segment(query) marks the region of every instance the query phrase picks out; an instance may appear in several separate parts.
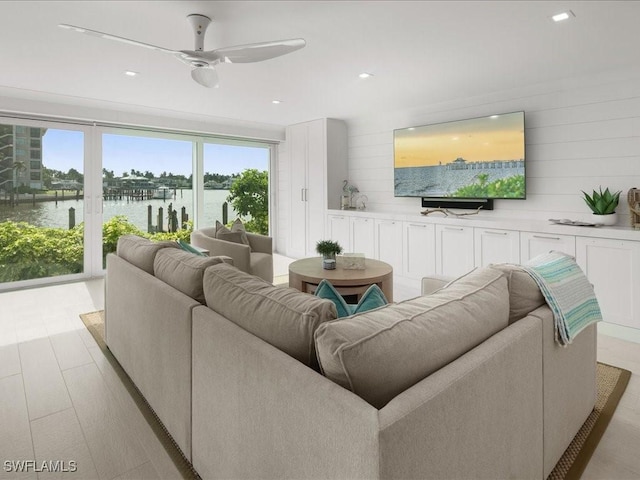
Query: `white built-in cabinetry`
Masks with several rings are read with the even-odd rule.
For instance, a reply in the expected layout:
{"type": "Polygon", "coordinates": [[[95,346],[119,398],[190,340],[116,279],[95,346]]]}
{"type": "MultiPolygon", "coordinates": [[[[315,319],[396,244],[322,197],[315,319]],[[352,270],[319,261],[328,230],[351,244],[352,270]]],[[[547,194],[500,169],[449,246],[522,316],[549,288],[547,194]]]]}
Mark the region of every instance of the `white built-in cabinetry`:
{"type": "Polygon", "coordinates": [[[376,258],[389,264],[393,267],[394,271],[402,272],[403,268],[403,229],[402,222],[390,219],[375,219],[375,230],[376,234],[375,239],[376,258]]]}
{"type": "Polygon", "coordinates": [[[576,260],[593,284],[605,321],[624,326],[640,329],[640,242],[609,239],[576,237],[576,260]]]}
{"type": "Polygon", "coordinates": [[[339,241],[346,251],[364,253],[366,257],[385,261],[394,267],[394,278],[416,281],[425,276],[436,274],[454,277],[459,276],[475,268],[493,263],[525,263],[535,256],[554,250],[563,252],[576,257],[578,263],[593,284],[607,324],[637,329],[640,333],[640,232],[627,229],[566,227],[537,222],[519,222],[510,220],[430,218],[420,216],[371,212],[333,210],[328,212],[326,222],[331,238],[339,241]]]}
{"type": "Polygon", "coordinates": [[[520,263],[520,235],[519,231],[485,228],[474,228],[474,266],[481,267],[487,266],[493,263],[520,263]]]}
{"type": "Polygon", "coordinates": [[[288,145],[290,172],[290,234],[287,252],[291,257],[301,257],[315,255],[315,245],[317,241],[325,238],[325,216],[327,209],[339,208],[342,183],[347,177],[347,132],[345,122],[333,119],[320,119],[288,126],[286,134],[288,145]]]}
{"type": "Polygon", "coordinates": [[[420,279],[427,275],[436,274],[435,236],[435,225],[424,223],[403,221],[404,236],[402,244],[403,246],[403,271],[404,276],[414,279],[420,279]]]}
{"type": "Polygon", "coordinates": [[[366,258],[376,258],[375,251],[375,220],[371,218],[353,217],[351,219],[351,249],[353,252],[364,253],[366,258]]]}
{"type": "Polygon", "coordinates": [[[436,238],[435,245],[436,273],[445,276],[457,277],[466,273],[474,268],[474,245],[473,228],[456,225],[447,225],[435,224],[435,231],[436,238]]]}

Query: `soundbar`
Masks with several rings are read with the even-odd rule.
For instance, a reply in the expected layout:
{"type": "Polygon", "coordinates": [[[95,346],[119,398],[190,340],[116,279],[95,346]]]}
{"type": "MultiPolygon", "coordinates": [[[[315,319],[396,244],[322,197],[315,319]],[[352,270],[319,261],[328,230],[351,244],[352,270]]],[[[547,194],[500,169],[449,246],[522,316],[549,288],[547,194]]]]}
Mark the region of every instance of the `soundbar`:
{"type": "Polygon", "coordinates": [[[483,210],[493,210],[493,199],[466,199],[444,198],[441,199],[437,198],[422,197],[422,208],[434,208],[457,209],[476,209],[480,208],[483,210]]]}

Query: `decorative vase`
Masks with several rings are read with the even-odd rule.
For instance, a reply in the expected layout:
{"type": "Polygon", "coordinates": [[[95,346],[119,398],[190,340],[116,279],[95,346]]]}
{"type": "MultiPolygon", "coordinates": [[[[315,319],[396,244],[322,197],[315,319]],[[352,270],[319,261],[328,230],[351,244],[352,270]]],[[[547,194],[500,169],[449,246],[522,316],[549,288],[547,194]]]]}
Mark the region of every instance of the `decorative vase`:
{"type": "Polygon", "coordinates": [[[606,226],[611,226],[616,225],[617,221],[617,213],[613,212],[615,213],[605,215],[601,215],[593,213],[592,216],[592,221],[594,224],[598,224],[606,226]]]}
{"type": "Polygon", "coordinates": [[[322,266],[323,264],[323,269],[331,270],[336,268],[336,258],[335,254],[325,254],[327,255],[323,255],[322,266]]]}

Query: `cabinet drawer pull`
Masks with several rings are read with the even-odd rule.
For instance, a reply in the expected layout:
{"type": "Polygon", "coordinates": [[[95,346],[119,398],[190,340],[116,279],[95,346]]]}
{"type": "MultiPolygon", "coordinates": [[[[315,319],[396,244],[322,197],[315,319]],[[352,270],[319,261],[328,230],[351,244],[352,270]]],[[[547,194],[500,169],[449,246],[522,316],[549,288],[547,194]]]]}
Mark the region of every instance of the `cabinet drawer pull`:
{"type": "Polygon", "coordinates": [[[426,228],[426,225],[424,224],[409,224],[409,226],[422,228],[426,228]]]}
{"type": "Polygon", "coordinates": [[[552,240],[560,241],[562,239],[559,237],[555,237],[539,235],[533,235],[533,238],[541,239],[545,239],[552,240]]]}
{"type": "Polygon", "coordinates": [[[500,235],[504,236],[508,234],[508,232],[489,231],[487,231],[485,230],[484,233],[494,235],[500,235]]]}
{"type": "Polygon", "coordinates": [[[458,231],[462,231],[465,230],[461,227],[444,227],[445,230],[458,231]]]}

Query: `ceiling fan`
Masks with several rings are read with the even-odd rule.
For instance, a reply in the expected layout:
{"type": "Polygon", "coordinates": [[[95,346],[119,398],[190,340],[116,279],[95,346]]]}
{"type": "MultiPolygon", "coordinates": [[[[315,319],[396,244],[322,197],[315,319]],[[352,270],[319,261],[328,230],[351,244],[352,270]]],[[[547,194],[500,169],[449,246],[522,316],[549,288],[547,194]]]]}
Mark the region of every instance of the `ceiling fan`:
{"type": "Polygon", "coordinates": [[[59,27],[90,35],[151,49],[173,55],[185,64],[192,66],[191,76],[199,84],[209,88],[218,86],[218,76],[214,66],[220,63],[246,63],[257,62],[288,54],[304,47],[306,43],[303,38],[281,40],[228,47],[207,51],[203,51],[205,32],[211,21],[209,17],[198,14],[189,14],[187,19],[194,29],[195,39],[195,50],[173,50],[106,33],[68,24],[59,24],[59,27]]]}

